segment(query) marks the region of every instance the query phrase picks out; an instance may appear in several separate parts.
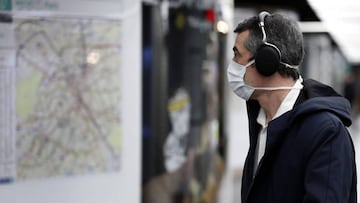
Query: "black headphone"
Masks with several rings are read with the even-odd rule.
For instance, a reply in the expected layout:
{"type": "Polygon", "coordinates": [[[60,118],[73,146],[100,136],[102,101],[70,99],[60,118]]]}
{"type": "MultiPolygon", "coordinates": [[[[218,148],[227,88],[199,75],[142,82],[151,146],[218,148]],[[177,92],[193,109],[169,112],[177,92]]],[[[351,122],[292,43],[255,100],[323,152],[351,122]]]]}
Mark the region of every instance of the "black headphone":
{"type": "Polygon", "coordinates": [[[254,59],[255,57],[255,64],[257,71],[261,74],[265,76],[269,76],[275,73],[278,69],[280,65],[281,59],[281,53],[279,49],[273,44],[267,42],[266,31],[265,33],[264,22],[265,18],[270,15],[268,12],[264,11],[260,13],[259,14],[259,26],[261,30],[263,35],[263,40],[262,38],[263,44],[257,49],[254,59]]]}

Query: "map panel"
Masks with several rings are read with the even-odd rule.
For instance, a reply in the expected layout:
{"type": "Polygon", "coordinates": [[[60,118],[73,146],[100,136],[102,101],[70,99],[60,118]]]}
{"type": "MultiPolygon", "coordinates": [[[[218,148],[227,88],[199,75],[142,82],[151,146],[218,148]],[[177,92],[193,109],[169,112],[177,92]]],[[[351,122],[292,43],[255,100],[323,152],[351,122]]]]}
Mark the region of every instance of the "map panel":
{"type": "Polygon", "coordinates": [[[121,63],[121,21],[117,20],[62,18],[34,18],[30,19],[15,19],[16,61],[16,138],[17,178],[22,180],[58,176],[120,171],[121,153],[121,89],[120,85],[121,63]]]}

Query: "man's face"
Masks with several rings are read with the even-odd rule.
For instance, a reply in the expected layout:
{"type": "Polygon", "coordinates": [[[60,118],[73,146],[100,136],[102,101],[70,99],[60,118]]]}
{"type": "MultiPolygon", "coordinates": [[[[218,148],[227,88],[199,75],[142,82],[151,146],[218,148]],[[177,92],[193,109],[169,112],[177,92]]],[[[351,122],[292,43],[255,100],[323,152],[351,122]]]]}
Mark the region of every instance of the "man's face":
{"type": "Polygon", "coordinates": [[[245,42],[249,35],[249,31],[247,30],[237,34],[235,41],[235,43],[233,49],[233,60],[238,63],[244,65],[248,63],[250,58],[251,58],[251,53],[244,46],[245,42]]]}
{"type": "MultiPolygon", "coordinates": [[[[250,51],[244,46],[245,42],[249,35],[249,31],[247,30],[237,34],[234,47],[233,46],[234,57],[233,55],[233,60],[238,63],[244,65],[248,63],[252,57],[252,55],[250,51]]],[[[259,86],[256,81],[259,81],[259,77],[260,75],[256,69],[254,65],[247,67],[246,72],[244,78],[245,83],[252,86],[259,86]]]]}

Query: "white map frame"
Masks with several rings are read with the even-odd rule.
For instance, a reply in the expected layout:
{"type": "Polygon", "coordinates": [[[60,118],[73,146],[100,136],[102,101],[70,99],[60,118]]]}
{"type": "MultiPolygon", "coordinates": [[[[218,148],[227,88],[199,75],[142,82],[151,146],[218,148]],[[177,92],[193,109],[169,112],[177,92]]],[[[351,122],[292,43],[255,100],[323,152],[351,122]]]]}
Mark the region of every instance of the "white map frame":
{"type": "MultiPolygon", "coordinates": [[[[122,93],[122,127],[122,151],[121,170],[118,172],[104,174],[67,177],[63,178],[62,177],[5,184],[0,185],[0,202],[15,203],[36,203],[41,202],[62,203],[66,202],[89,203],[97,203],[101,202],[112,203],[126,202],[139,203],[141,198],[141,156],[141,89],[141,1],[124,0],[125,4],[132,5],[130,11],[125,14],[118,15],[123,19],[123,31],[122,37],[123,54],[121,79],[122,93]]],[[[70,2],[85,2],[80,0],[70,2]]]]}

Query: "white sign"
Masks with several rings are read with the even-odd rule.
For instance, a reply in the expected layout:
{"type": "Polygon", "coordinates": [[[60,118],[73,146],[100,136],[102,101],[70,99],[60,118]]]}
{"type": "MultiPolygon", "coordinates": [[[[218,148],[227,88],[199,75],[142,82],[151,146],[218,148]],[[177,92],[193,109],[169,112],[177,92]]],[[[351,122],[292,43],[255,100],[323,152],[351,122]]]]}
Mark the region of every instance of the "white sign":
{"type": "Polygon", "coordinates": [[[0,23],[0,183],[5,183],[13,181],[16,175],[16,167],[15,144],[15,83],[14,58],[15,54],[13,32],[12,23],[0,23]]]}
{"type": "Polygon", "coordinates": [[[99,16],[103,17],[109,16],[118,17],[122,15],[126,8],[123,0],[13,0],[12,3],[13,8],[12,10],[17,13],[26,12],[24,13],[31,12],[29,13],[37,12],[41,12],[48,13],[52,15],[57,14],[69,14],[93,16],[99,16]]]}

